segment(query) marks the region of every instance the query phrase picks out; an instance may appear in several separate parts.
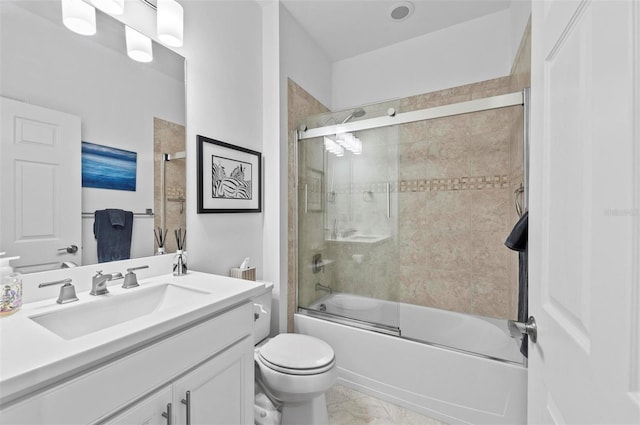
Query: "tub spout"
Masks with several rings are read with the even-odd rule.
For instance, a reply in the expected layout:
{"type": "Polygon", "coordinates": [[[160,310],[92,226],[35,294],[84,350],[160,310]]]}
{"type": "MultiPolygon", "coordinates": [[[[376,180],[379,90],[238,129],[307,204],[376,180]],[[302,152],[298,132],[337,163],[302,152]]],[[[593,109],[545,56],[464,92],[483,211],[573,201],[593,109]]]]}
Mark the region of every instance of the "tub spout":
{"type": "Polygon", "coordinates": [[[332,289],[328,286],[323,285],[318,282],[318,283],[315,284],[315,291],[325,291],[331,294],[332,293],[332,289]]]}

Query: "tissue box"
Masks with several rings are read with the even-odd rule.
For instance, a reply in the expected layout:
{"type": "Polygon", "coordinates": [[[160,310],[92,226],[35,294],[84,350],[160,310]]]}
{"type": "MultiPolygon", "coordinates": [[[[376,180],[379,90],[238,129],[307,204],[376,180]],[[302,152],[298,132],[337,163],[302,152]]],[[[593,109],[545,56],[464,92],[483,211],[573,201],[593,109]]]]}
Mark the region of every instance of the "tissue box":
{"type": "Polygon", "coordinates": [[[256,270],[255,266],[247,269],[234,268],[231,268],[230,275],[231,277],[243,279],[252,281],[256,281],[256,270]]]}

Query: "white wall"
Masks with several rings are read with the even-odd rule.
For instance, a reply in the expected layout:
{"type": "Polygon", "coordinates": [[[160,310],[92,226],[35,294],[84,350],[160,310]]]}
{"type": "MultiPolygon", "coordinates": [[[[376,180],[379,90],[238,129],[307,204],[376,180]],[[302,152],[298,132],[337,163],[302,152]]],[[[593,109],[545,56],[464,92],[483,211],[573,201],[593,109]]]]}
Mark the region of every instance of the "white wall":
{"type": "Polygon", "coordinates": [[[509,51],[510,13],[508,9],[435,32],[337,62],[333,63],[333,79],[332,110],[339,110],[372,103],[424,93],[504,76],[510,73],[512,59],[509,51]]]}
{"type": "Polygon", "coordinates": [[[280,194],[279,255],[280,271],[279,275],[280,287],[278,293],[278,308],[273,308],[279,318],[279,327],[282,332],[286,331],[287,319],[286,315],[288,271],[287,261],[288,237],[288,154],[288,113],[287,80],[291,79],[329,108],[331,104],[332,80],[332,63],[328,56],[322,49],[294,19],[288,10],[284,6],[279,5],[278,26],[279,30],[280,112],[280,194]]]}
{"type": "MultiPolygon", "coordinates": [[[[60,21],[53,21],[34,14],[9,2],[2,4],[2,28],[1,95],[79,116],[82,123],[82,140],[94,143],[137,152],[136,192],[88,188],[82,188],[82,209],[86,212],[107,208],[118,208],[142,213],[148,208],[153,208],[153,116],[181,124],[185,124],[184,101],[184,82],[159,71],[152,66],[130,60],[123,49],[117,50],[94,41],[98,36],[86,37],[75,34],[64,27],[60,21]]],[[[132,257],[153,255],[153,218],[135,218],[133,227],[132,257]]],[[[85,218],[82,229],[83,264],[97,263],[97,245],[93,233],[93,218],[85,218]]],[[[104,25],[97,31],[105,31],[104,25]]]]}
{"type": "Polygon", "coordinates": [[[509,8],[510,20],[510,53],[511,63],[513,63],[517,54],[527,23],[531,14],[531,0],[512,0],[509,8]]]}
{"type": "MultiPolygon", "coordinates": [[[[231,267],[238,266],[245,257],[250,256],[252,265],[256,266],[259,279],[263,277],[263,213],[225,214],[196,214],[196,136],[201,135],[258,151],[263,151],[262,102],[262,10],[256,1],[224,1],[183,1],[185,20],[185,46],[180,50],[187,59],[187,215],[189,266],[196,270],[227,275],[231,267]]],[[[269,182],[263,182],[265,193],[269,190],[269,182]]],[[[264,151],[265,159],[270,153],[264,151]]]]}
{"type": "MultiPolygon", "coordinates": [[[[286,79],[290,78],[312,95],[324,105],[330,107],[332,100],[332,61],[323,50],[294,19],[290,12],[284,6],[280,6],[280,56],[282,83],[284,86],[283,94],[286,94],[286,79]]],[[[283,100],[286,107],[286,95],[283,100]]]]}

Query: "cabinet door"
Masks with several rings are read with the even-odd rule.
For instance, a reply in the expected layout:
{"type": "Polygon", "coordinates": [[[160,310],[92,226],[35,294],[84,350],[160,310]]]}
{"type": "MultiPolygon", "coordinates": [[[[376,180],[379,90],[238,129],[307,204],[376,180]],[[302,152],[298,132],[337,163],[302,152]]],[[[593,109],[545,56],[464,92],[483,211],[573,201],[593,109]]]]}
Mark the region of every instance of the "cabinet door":
{"type": "Polygon", "coordinates": [[[162,414],[167,412],[167,405],[172,401],[172,388],[169,386],[146,398],[132,407],[126,410],[115,418],[102,425],[166,425],[170,423],[162,414]]]}
{"type": "Polygon", "coordinates": [[[247,337],[227,349],[174,383],[174,410],[177,424],[194,425],[212,425],[219,424],[224,425],[253,423],[253,384],[254,380],[253,357],[253,346],[252,339],[247,337]]]}

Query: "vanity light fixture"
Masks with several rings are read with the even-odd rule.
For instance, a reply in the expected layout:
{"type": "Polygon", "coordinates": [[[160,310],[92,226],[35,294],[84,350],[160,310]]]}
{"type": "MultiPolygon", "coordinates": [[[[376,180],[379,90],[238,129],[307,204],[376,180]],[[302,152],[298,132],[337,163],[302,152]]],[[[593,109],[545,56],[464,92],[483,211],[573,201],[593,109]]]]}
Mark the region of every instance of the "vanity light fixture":
{"type": "MultiPolygon", "coordinates": [[[[64,25],[71,30],[82,35],[92,35],[96,33],[96,14],[95,7],[111,15],[119,15],[124,13],[124,0],[61,0],[63,20],[64,25]]],[[[158,38],[163,44],[173,47],[179,47],[183,46],[184,18],[183,8],[176,0],[140,0],[156,11],[158,38]]],[[[149,37],[130,27],[125,25],[125,32],[127,53],[130,58],[140,62],[149,62],[153,61],[152,41],[149,37]]]]}
{"type": "Polygon", "coordinates": [[[114,15],[122,15],[124,12],[124,0],[91,0],[92,4],[99,9],[109,14],[114,15]]]}
{"type": "Polygon", "coordinates": [[[72,31],[82,35],[94,35],[96,32],[96,15],[95,8],[82,0],[62,0],[62,12],[63,22],[66,27],[72,31]]]}
{"type": "Polygon", "coordinates": [[[176,0],[157,0],[157,24],[158,38],[165,44],[172,47],[181,47],[183,44],[183,32],[184,28],[183,15],[183,8],[176,0]]]}
{"type": "Polygon", "coordinates": [[[125,26],[125,32],[127,52],[128,56],[132,59],[141,62],[150,62],[153,60],[152,45],[151,39],[138,31],[127,26],[125,26]]]}

